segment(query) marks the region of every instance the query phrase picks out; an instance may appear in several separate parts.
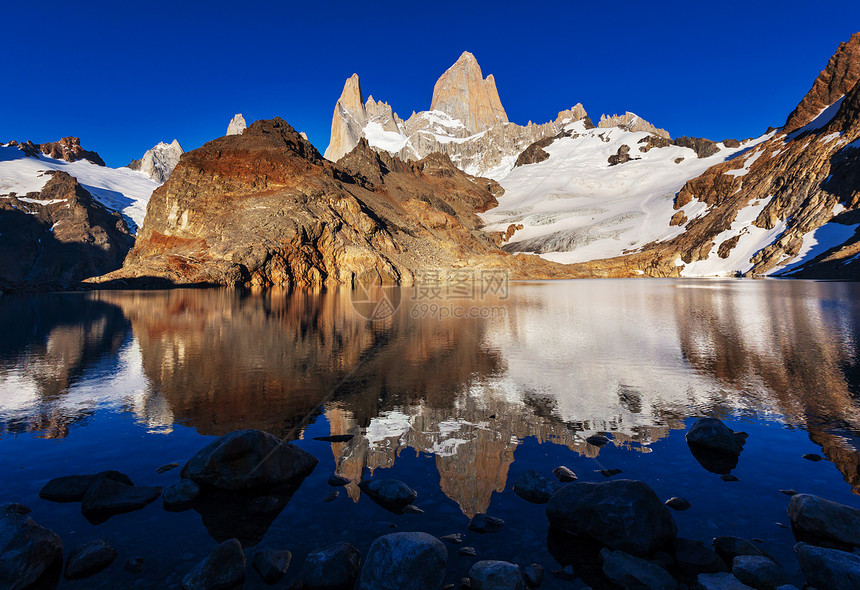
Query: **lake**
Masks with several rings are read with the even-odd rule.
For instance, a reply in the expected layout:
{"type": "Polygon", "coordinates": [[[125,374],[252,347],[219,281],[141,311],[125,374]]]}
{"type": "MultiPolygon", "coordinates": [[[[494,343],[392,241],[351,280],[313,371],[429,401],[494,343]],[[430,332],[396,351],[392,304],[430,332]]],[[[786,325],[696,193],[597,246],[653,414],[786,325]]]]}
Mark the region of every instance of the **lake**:
{"type": "MultiPolygon", "coordinates": [[[[754,539],[802,585],[782,489],[796,489],[860,508],[860,470],[860,283],[765,280],[665,280],[649,279],[505,283],[488,289],[471,286],[247,292],[221,289],[4,295],[0,301],[0,502],[22,502],[38,523],[59,533],[66,549],[102,537],[120,553],[109,569],[83,581],[60,581],[60,588],[178,587],[179,580],[220,541],[237,535],[246,547],[287,548],[294,554],[286,582],[295,578],[307,553],[337,541],[349,541],[365,554],[373,539],[388,532],[418,530],[439,536],[460,532],[479,557],[463,556],[450,544],[447,583],[458,583],[478,558],[541,564],[548,570],[544,588],[583,587],[549,574],[560,567],[543,505],[526,503],[511,490],[518,477],[532,469],[552,478],[553,467],[566,465],[585,481],[606,481],[601,469],[621,469],[616,478],[643,479],[664,499],[682,495],[693,507],[673,514],[682,537],[707,541],[722,534],[754,539]],[[51,503],[37,495],[51,477],[115,469],[129,475],[136,485],[166,486],[179,479],[179,468],[158,474],[157,467],[173,462],[181,464],[216,437],[243,428],[261,429],[295,442],[321,461],[281,511],[262,518],[227,518],[203,509],[168,513],[159,502],[95,525],[82,516],[78,503],[51,503]],[[685,431],[701,416],[717,417],[750,435],[729,483],[695,459],[684,439],[685,431]],[[422,514],[392,514],[363,495],[356,483],[371,476],[398,477],[417,491],[422,514]],[[506,520],[500,533],[479,535],[466,529],[475,513],[486,513],[506,520]],[[335,471],[353,480],[334,501],[323,502],[334,489],[326,481],[335,471]],[[122,568],[129,556],[144,557],[144,573],[135,576],[122,568]],[[595,433],[606,433],[612,441],[601,449],[584,441],[595,433]],[[346,443],[313,440],[330,434],[354,434],[346,443]],[[801,457],[814,452],[827,459],[815,463],[801,457]]],[[[249,567],[245,588],[267,588],[249,567]]]]}

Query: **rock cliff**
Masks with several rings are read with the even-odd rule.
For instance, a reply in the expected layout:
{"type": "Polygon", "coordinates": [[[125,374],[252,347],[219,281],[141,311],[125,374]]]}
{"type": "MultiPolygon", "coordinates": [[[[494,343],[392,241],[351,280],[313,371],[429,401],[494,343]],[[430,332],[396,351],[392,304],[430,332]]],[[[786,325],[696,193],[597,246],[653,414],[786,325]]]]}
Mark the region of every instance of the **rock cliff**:
{"type": "Polygon", "coordinates": [[[490,74],[485,80],[475,56],[466,50],[453,65],[439,78],[434,86],[430,110],[444,112],[453,119],[461,121],[467,130],[474,134],[485,130],[499,123],[507,123],[508,119],[498,94],[494,77],[490,74]]]}
{"type": "Polygon", "coordinates": [[[640,131],[650,133],[666,139],[672,139],[666,130],[657,128],[652,124],[635,114],[627,111],[624,115],[611,115],[613,116],[602,115],[597,126],[600,128],[618,127],[624,130],[632,132],[636,132],[640,131]]]}
{"type": "Polygon", "coordinates": [[[61,288],[75,285],[83,279],[103,274],[120,267],[134,240],[121,215],[104,207],[71,176],[56,170],[40,192],[19,196],[14,193],[0,200],[0,267],[0,290],[40,287],[45,288],[61,288]]]}
{"type": "Polygon", "coordinates": [[[170,179],[153,193],[135,246],[121,270],[99,278],[98,282],[122,281],[261,286],[280,285],[318,285],[359,281],[412,283],[416,270],[463,267],[511,269],[515,276],[565,276],[565,268],[530,256],[524,259],[507,255],[496,247],[496,236],[478,231],[481,222],[476,213],[493,205],[498,187],[490,181],[471,177],[457,169],[445,155],[435,155],[410,164],[373,151],[363,141],[337,165],[322,158],[318,151],[281,118],[253,123],[242,135],[221,137],[183,155],[170,179]]]}
{"type": "Polygon", "coordinates": [[[237,135],[242,133],[247,127],[246,121],[241,113],[234,115],[234,116],[229,123],[227,130],[226,135],[237,135]]]}

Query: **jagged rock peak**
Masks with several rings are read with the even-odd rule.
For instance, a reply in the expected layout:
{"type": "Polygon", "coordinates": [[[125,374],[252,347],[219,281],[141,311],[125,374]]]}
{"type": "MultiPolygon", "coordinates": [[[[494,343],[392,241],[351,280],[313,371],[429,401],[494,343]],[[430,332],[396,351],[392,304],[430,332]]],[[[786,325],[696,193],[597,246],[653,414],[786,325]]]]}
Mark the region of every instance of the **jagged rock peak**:
{"type": "Polygon", "coordinates": [[[167,180],[178,163],[181,157],[184,152],[178,140],[174,139],[170,144],[160,142],[155,146],[147,151],[140,160],[133,160],[127,167],[131,169],[141,171],[157,182],[162,183],[167,180]]]}
{"type": "Polygon", "coordinates": [[[226,136],[234,135],[238,135],[244,132],[247,127],[246,121],[241,113],[235,114],[228,125],[226,136]]]}
{"type": "Polygon", "coordinates": [[[465,50],[460,57],[437,81],[434,87],[430,110],[438,110],[446,113],[454,119],[459,119],[473,134],[492,127],[499,122],[507,122],[508,118],[499,97],[494,78],[491,74],[484,79],[481,69],[474,55],[465,50]]]}
{"type": "Polygon", "coordinates": [[[598,124],[598,128],[618,127],[627,131],[636,132],[647,132],[667,139],[671,139],[670,133],[663,129],[657,128],[652,124],[635,114],[628,111],[623,115],[619,115],[615,114],[611,116],[602,115],[598,124]]]}
{"type": "Polygon", "coordinates": [[[216,146],[220,149],[230,149],[238,147],[243,151],[262,151],[274,149],[279,150],[285,149],[293,155],[312,162],[318,162],[323,158],[314,146],[301,134],[280,117],[276,117],[272,119],[256,121],[249,126],[241,136],[220,138],[206,144],[202,147],[216,146]]]}
{"type": "Polygon", "coordinates": [[[344,88],[338,102],[346,111],[355,113],[362,112],[364,107],[365,102],[361,88],[358,74],[354,73],[345,83],[344,88]]]}
{"type": "MultiPolygon", "coordinates": [[[[354,73],[351,77],[346,80],[342,93],[336,103],[333,114],[330,141],[324,155],[329,161],[336,161],[353,149],[357,144],[361,136],[363,127],[367,119],[367,113],[358,75],[354,73]]],[[[372,105],[376,109],[376,102],[372,105]]]]}
{"type": "Polygon", "coordinates": [[[799,129],[812,121],[826,108],[831,105],[850,92],[853,87],[860,81],[860,31],[852,35],[848,42],[841,43],[839,47],[816,79],[811,88],[787,119],[784,129],[786,133],[799,129]]]}
{"type": "Polygon", "coordinates": [[[80,139],[76,137],[64,137],[58,141],[39,144],[35,144],[29,141],[20,144],[13,142],[22,151],[29,157],[38,157],[40,152],[48,157],[73,162],[83,159],[100,166],[106,166],[101,157],[95,151],[85,150],[80,144],[80,139]]]}

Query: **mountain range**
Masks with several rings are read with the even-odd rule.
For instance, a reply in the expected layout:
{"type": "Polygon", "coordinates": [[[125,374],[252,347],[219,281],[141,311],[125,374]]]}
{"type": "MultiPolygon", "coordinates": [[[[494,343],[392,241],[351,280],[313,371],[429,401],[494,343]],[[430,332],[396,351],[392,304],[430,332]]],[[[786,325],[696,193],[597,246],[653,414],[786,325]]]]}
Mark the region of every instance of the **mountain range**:
{"type": "Polygon", "coordinates": [[[434,84],[429,109],[401,118],[388,103],[364,96],[358,75],[350,76],[334,106],[330,141],[324,156],[282,118],[247,124],[239,113],[230,122],[226,135],[187,153],[177,142],[160,143],[125,168],[111,169],[74,137],[47,144],[0,142],[0,259],[12,260],[16,251],[28,254],[0,267],[0,289],[52,288],[89,283],[111,286],[189,284],[256,285],[317,285],[360,281],[412,283],[421,271],[433,269],[505,270],[520,278],[679,276],[785,276],[854,278],[860,266],[860,211],[860,36],[857,32],[837,50],[783,126],[746,140],[676,137],[633,113],[600,116],[596,125],[579,102],[547,123],[520,125],[509,121],[492,74],[485,77],[474,55],[466,51],[434,84]]]}

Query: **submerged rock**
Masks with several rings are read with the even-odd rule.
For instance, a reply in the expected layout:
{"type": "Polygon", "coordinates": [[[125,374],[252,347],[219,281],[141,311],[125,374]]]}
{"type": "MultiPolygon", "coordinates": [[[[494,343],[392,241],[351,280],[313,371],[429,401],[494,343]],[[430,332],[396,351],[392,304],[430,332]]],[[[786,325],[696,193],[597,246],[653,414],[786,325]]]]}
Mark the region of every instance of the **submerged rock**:
{"type": "Polygon", "coordinates": [[[442,540],[450,543],[459,545],[463,543],[463,537],[462,533],[452,533],[454,534],[445,535],[439,538],[442,540]]]}
{"type": "Polygon", "coordinates": [[[801,540],[807,540],[817,544],[828,541],[851,546],[860,546],[860,510],[810,494],[798,494],[791,497],[788,509],[788,514],[796,536],[801,540]]]}
{"type": "Polygon", "coordinates": [[[596,434],[586,438],[586,443],[594,446],[601,447],[605,446],[609,442],[609,438],[604,435],[600,434],[596,434]]]}
{"type": "Polygon", "coordinates": [[[681,538],[676,538],[674,544],[676,564],[681,577],[691,580],[701,573],[709,573],[726,572],[730,569],[713,547],[701,541],[681,538]]]}
{"type": "Polygon", "coordinates": [[[860,590],[860,556],[840,550],[817,547],[802,542],[795,545],[801,568],[809,585],[819,589],[860,590]]]}
{"type": "Polygon", "coordinates": [[[329,485],[334,486],[343,486],[347,485],[353,481],[351,479],[337,474],[332,474],[328,480],[329,485]]]}
{"type": "Polygon", "coordinates": [[[161,495],[161,487],[139,487],[113,480],[106,476],[100,476],[88,489],[82,501],[81,510],[85,517],[94,521],[100,521],[112,515],[137,510],[152,502],[161,495]]]}
{"type": "Polygon", "coordinates": [[[156,469],[156,472],[160,474],[169,471],[178,467],[179,467],[179,463],[173,462],[174,463],[169,463],[161,466],[156,469]]]}
{"type": "Polygon", "coordinates": [[[679,497],[673,497],[665,502],[666,506],[678,511],[683,511],[688,509],[692,507],[691,503],[687,500],[683,498],[679,497]]]}
{"type": "Polygon", "coordinates": [[[220,544],[205,558],[196,565],[182,580],[182,589],[187,590],[227,590],[239,584],[244,578],[246,559],[240,542],[236,539],[230,539],[220,544]]]}
{"type": "Polygon", "coordinates": [[[665,569],[653,563],[621,551],[611,551],[605,548],[601,553],[603,560],[603,573],[613,583],[624,588],[634,588],[646,590],[675,590],[678,585],[674,579],[665,569]]]}
{"type": "Polygon", "coordinates": [[[523,590],[524,586],[520,570],[517,565],[503,561],[484,560],[474,564],[469,571],[469,579],[473,590],[523,590]]]}
{"type": "Polygon", "coordinates": [[[748,540],[732,536],[721,536],[714,539],[712,545],[719,556],[728,564],[732,564],[735,557],[745,555],[760,556],[765,555],[758,547],[748,540]]]}
{"type": "Polygon", "coordinates": [[[363,481],[359,484],[360,489],[379,505],[389,510],[396,511],[402,511],[404,507],[412,503],[417,497],[417,492],[401,481],[396,479],[374,478],[374,479],[363,481]]]}
{"type": "Polygon", "coordinates": [[[575,481],[578,479],[575,473],[566,466],[557,466],[553,471],[553,473],[560,482],[565,483],[575,481]]]}
{"type": "Polygon", "coordinates": [[[447,550],[440,540],[429,534],[417,532],[404,532],[385,535],[376,539],[370,547],[362,568],[358,590],[436,590],[441,588],[447,569],[447,550]]]}
{"type": "Polygon", "coordinates": [[[522,572],[524,581],[529,588],[536,588],[540,586],[544,580],[545,574],[544,567],[537,563],[533,563],[523,568],[522,572]]]}
{"type": "Polygon", "coordinates": [[[754,588],[775,588],[790,582],[788,574],[767,556],[738,556],[733,560],[732,574],[742,582],[754,588]]]}
{"type": "Polygon", "coordinates": [[[173,483],[164,490],[163,495],[163,504],[166,509],[171,510],[181,510],[189,507],[199,496],[201,492],[200,486],[195,481],[184,479],[173,483]]]}
{"type": "Polygon", "coordinates": [[[477,556],[477,552],[475,548],[470,546],[464,546],[457,550],[457,554],[461,556],[472,557],[477,556]]]}
{"type": "Polygon", "coordinates": [[[574,482],[560,488],[552,497],[547,506],[547,516],[551,527],[576,535],[585,535],[608,547],[641,556],[649,554],[669,544],[677,533],[677,527],[670,512],[648,485],[641,481],[620,479],[598,483],[584,482],[574,482]]]}
{"type": "Polygon", "coordinates": [[[252,562],[253,567],[264,581],[268,584],[273,584],[279,581],[285,574],[289,567],[292,557],[291,553],[287,550],[265,549],[259,549],[254,555],[252,562]]]}
{"type": "Polygon", "coordinates": [[[306,590],[351,590],[359,573],[360,565],[360,553],[355,547],[348,543],[340,542],[310,554],[306,558],[304,569],[304,582],[306,590]]]}
{"type": "Polygon", "coordinates": [[[257,430],[247,429],[232,432],[217,439],[199,451],[182,469],[182,478],[193,480],[199,484],[203,484],[226,490],[240,490],[263,486],[275,486],[306,477],[319,461],[309,453],[268,433],[257,430]]]}
{"type": "Polygon", "coordinates": [[[477,513],[469,522],[468,529],[480,533],[492,533],[497,532],[503,528],[505,523],[501,518],[491,516],[481,513],[477,513]]]}
{"type": "Polygon", "coordinates": [[[106,471],[97,474],[79,475],[70,475],[52,479],[43,487],[39,494],[42,499],[58,502],[69,502],[82,500],[88,489],[98,478],[102,477],[131,486],[133,483],[127,475],[116,471],[106,471]]]}
{"type": "Polygon", "coordinates": [[[802,455],[802,459],[803,458],[813,462],[818,462],[824,459],[821,455],[813,453],[809,453],[802,455]]]}
{"type": "Polygon", "coordinates": [[[536,471],[530,470],[518,478],[513,487],[513,491],[520,497],[527,501],[534,503],[541,504],[547,503],[556,489],[557,484],[553,485],[549,480],[536,471]]]}
{"type": "Polygon", "coordinates": [[[75,548],[71,552],[68,559],[64,574],[67,579],[76,579],[88,577],[108,567],[116,558],[117,552],[107,541],[100,539],[75,548]]]}
{"type": "Polygon", "coordinates": [[[54,532],[39,525],[25,514],[30,510],[18,504],[0,506],[0,580],[5,588],[18,589],[33,588],[43,584],[48,587],[55,586],[62,562],[63,554],[63,542],[54,532]]]}
{"type": "Polygon", "coordinates": [[[712,574],[702,574],[697,577],[697,589],[704,590],[756,590],[743,583],[730,573],[714,573],[712,574]]]}
{"type": "Polygon", "coordinates": [[[727,427],[721,420],[714,418],[700,418],[689,430],[686,435],[686,440],[689,444],[720,452],[739,455],[743,449],[747,435],[743,433],[736,432],[727,427]]]}

